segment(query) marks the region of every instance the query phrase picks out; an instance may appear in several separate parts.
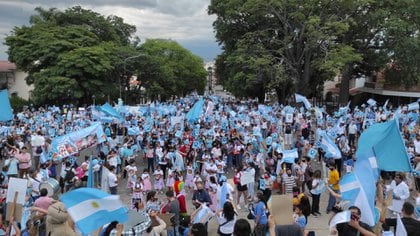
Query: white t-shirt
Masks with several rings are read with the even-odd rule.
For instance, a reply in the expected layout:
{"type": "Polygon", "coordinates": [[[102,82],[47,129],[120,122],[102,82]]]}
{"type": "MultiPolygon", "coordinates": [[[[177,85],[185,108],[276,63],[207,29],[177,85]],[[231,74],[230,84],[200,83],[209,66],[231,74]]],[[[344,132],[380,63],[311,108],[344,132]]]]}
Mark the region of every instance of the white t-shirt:
{"type": "Polygon", "coordinates": [[[115,181],[117,181],[117,177],[114,173],[110,172],[108,174],[108,183],[109,187],[114,187],[118,185],[119,184],[115,181]]]}
{"type": "Polygon", "coordinates": [[[355,125],[354,123],[350,125],[348,129],[349,130],[349,134],[356,134],[357,130],[357,128],[356,123],[355,125]]]}

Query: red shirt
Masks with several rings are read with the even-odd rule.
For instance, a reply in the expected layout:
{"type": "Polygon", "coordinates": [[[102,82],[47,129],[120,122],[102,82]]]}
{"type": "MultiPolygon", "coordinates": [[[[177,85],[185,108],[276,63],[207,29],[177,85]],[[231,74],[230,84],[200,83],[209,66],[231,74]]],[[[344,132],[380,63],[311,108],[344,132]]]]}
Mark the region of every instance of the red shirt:
{"type": "Polygon", "coordinates": [[[187,212],[186,199],[185,195],[181,194],[179,194],[178,196],[177,194],[177,198],[179,203],[180,208],[180,212],[181,214],[185,213],[186,214],[187,212]]]}

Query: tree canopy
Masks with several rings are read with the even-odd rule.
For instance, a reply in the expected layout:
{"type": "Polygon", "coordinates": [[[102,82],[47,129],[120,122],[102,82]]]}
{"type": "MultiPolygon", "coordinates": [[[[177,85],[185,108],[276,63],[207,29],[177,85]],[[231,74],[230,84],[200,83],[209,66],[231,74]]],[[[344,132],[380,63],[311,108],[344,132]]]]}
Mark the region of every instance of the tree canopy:
{"type": "Polygon", "coordinates": [[[346,72],[350,77],[372,74],[374,70],[385,68],[386,63],[393,62],[400,64],[397,68],[410,74],[405,81],[418,81],[418,67],[409,65],[406,61],[411,60],[418,63],[418,29],[419,1],[411,0],[386,1],[372,0],[333,1],[325,0],[270,0],[266,1],[250,0],[234,0],[230,1],[212,0],[208,12],[217,16],[213,24],[218,42],[223,46],[223,52],[216,60],[216,73],[222,84],[237,96],[263,96],[266,91],[275,90],[280,100],[295,91],[309,96],[317,96],[321,94],[324,81],[334,78],[337,74],[346,72]],[[410,46],[415,48],[414,52],[409,50],[410,46]]]}
{"type": "Polygon", "coordinates": [[[204,67],[202,59],[196,56],[173,40],[157,39],[150,39],[140,46],[140,52],[144,55],[140,59],[138,69],[140,72],[139,77],[146,89],[148,95],[153,99],[158,99],[165,100],[173,96],[184,96],[194,91],[203,93],[206,85],[206,77],[207,73],[204,67]]]}
{"type": "Polygon", "coordinates": [[[48,10],[36,8],[36,14],[31,17],[28,26],[15,27],[5,39],[5,43],[8,47],[9,60],[15,63],[19,69],[28,73],[27,84],[34,84],[33,96],[34,102],[38,104],[53,103],[65,103],[79,101],[83,103],[90,102],[93,94],[99,100],[104,100],[106,96],[114,99],[121,95],[122,88],[129,88],[129,78],[133,75],[138,74],[149,94],[156,97],[167,98],[172,95],[184,95],[194,90],[203,91],[205,83],[205,73],[202,60],[173,41],[167,40],[149,40],[141,46],[139,38],[135,37],[136,27],[126,23],[119,16],[104,16],[92,11],[77,6],[62,11],[52,8],[48,10]],[[132,58],[136,58],[140,52],[147,55],[136,60],[126,60],[132,58]]]}

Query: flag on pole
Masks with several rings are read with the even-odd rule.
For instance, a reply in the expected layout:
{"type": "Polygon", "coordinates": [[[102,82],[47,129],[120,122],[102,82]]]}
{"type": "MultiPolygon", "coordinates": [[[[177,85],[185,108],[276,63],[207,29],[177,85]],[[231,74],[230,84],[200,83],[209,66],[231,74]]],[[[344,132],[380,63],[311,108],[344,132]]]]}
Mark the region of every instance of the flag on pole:
{"type": "Polygon", "coordinates": [[[414,102],[409,104],[408,105],[407,109],[408,111],[415,110],[419,110],[419,102],[414,102]]]}
{"type": "Polygon", "coordinates": [[[363,153],[359,153],[359,156],[355,156],[357,157],[357,162],[354,167],[356,172],[362,171],[366,171],[370,172],[373,177],[375,181],[379,178],[380,172],[378,166],[376,157],[373,148],[368,148],[370,149],[366,149],[363,153]]]}
{"type": "Polygon", "coordinates": [[[13,120],[13,114],[8,94],[8,92],[6,89],[0,91],[0,111],[1,109],[0,116],[0,121],[8,121],[13,120]]]}
{"type": "Polygon", "coordinates": [[[295,93],[296,104],[297,103],[298,103],[302,102],[307,110],[309,110],[311,108],[311,104],[305,96],[295,93]]]}
{"type": "Polygon", "coordinates": [[[377,102],[373,99],[371,98],[367,100],[367,104],[372,107],[372,106],[376,106],[377,102]]]}
{"type": "Polygon", "coordinates": [[[60,199],[66,207],[69,214],[82,234],[88,234],[108,223],[115,221],[122,223],[128,220],[128,210],[122,203],[118,195],[111,195],[94,188],[80,188],[66,193],[61,196],[60,199]]]}
{"type": "Polygon", "coordinates": [[[203,98],[200,98],[188,112],[186,115],[186,119],[191,123],[197,122],[203,112],[203,108],[204,102],[203,98]]]}
{"type": "Polygon", "coordinates": [[[358,141],[358,149],[356,152],[356,157],[362,157],[364,152],[369,152],[369,148],[373,148],[379,169],[386,171],[393,171],[410,172],[411,168],[409,158],[402,138],[398,128],[397,120],[392,120],[383,123],[379,123],[372,125],[362,133],[358,141]]]}
{"type": "Polygon", "coordinates": [[[321,143],[321,147],[326,153],[326,155],[328,158],[341,159],[341,152],[338,147],[333,140],[328,134],[324,133],[320,136],[322,136],[321,143]]]}
{"type": "Polygon", "coordinates": [[[340,189],[343,200],[348,200],[350,206],[356,206],[362,211],[361,220],[362,221],[371,226],[375,226],[375,212],[374,203],[376,187],[375,185],[376,183],[373,178],[368,172],[357,173],[353,172],[345,175],[340,181],[340,189]]]}
{"type": "Polygon", "coordinates": [[[99,107],[99,110],[110,116],[114,117],[120,120],[120,121],[124,119],[123,118],[110,104],[106,103],[104,104],[103,105],[99,107]]]}

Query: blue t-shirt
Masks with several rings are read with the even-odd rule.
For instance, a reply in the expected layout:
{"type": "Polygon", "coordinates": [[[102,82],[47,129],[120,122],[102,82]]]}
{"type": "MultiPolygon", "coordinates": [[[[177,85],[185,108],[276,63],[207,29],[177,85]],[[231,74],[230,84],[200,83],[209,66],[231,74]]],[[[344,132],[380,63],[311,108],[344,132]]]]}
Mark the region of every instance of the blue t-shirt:
{"type": "Polygon", "coordinates": [[[268,222],[267,214],[266,210],[265,203],[261,201],[259,201],[255,207],[255,211],[254,212],[256,217],[260,215],[259,224],[267,224],[268,222]]]}
{"type": "Polygon", "coordinates": [[[299,216],[296,220],[296,222],[303,230],[306,226],[306,222],[307,224],[305,216],[301,215],[303,216],[299,216]]]}

